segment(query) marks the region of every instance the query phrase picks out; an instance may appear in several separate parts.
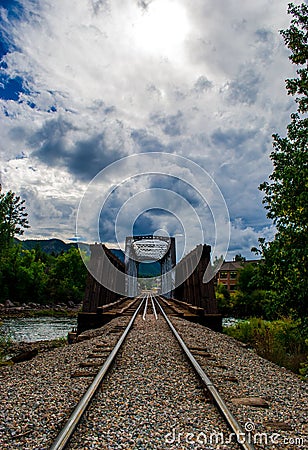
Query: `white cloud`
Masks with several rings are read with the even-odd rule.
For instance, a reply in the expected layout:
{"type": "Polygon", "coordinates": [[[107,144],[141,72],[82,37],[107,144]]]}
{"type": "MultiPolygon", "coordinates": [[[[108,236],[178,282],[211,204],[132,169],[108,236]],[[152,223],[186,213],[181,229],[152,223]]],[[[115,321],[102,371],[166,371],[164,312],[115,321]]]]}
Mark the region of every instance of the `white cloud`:
{"type": "Polygon", "coordinates": [[[271,133],[283,133],[294,105],[285,92],[284,79],[293,73],[279,30],[288,27],[287,4],[278,0],[251,2],[240,0],[222,0],[214,3],[209,0],[156,0],[149,2],[122,0],[81,0],[73,4],[70,0],[36,2],[24,0],[24,14],[20,21],[6,20],[5,11],[1,8],[2,26],[9,38],[11,50],[4,58],[10,77],[21,76],[26,90],[17,101],[1,99],[0,128],[2,140],[0,144],[1,176],[5,188],[32,193],[27,197],[31,208],[47,199],[54,204],[54,208],[39,209],[41,215],[32,215],[32,235],[40,234],[41,227],[48,229],[54,223],[54,234],[67,238],[72,220],[67,204],[73,210],[87,183],[96,173],[111,162],[128,154],[158,150],[176,153],[191,158],[212,174],[225,196],[233,220],[241,220],[233,230],[232,239],[245,248],[268,226],[257,187],[269,174],[271,167],[268,155],[271,150],[271,133]],[[65,212],[60,223],[49,219],[60,214],[62,204],[65,212]],[[26,161],[14,159],[22,152],[28,157],[26,161]],[[158,21],[160,16],[162,21],[161,30],[158,21]]]}

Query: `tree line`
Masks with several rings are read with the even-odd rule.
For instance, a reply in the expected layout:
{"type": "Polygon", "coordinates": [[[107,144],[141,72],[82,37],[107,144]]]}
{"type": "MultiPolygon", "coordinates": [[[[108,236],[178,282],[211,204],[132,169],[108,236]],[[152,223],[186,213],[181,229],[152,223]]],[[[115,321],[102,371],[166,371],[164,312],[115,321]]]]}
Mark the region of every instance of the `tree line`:
{"type": "Polygon", "coordinates": [[[293,16],[289,28],[280,32],[290,52],[289,59],[296,68],[296,77],[286,80],[286,87],[288,95],[294,96],[297,109],[291,116],[291,121],[287,127],[287,133],[285,137],[281,137],[277,134],[273,134],[273,150],[270,156],[273,164],[273,171],[268,180],[260,185],[259,189],[265,193],[263,202],[267,211],[268,218],[272,219],[277,231],[273,241],[268,242],[263,238],[259,238],[259,249],[253,249],[261,254],[264,264],[260,264],[260,276],[264,283],[275,295],[272,296],[272,308],[281,314],[290,314],[307,319],[308,265],[308,210],[307,206],[308,200],[308,66],[308,7],[306,3],[296,6],[291,2],[288,6],[288,13],[293,16]]]}
{"type": "Polygon", "coordinates": [[[22,235],[29,226],[24,200],[11,191],[3,193],[0,185],[0,303],[4,303],[8,300],[20,304],[32,302],[43,304],[69,303],[70,302],[77,303],[81,302],[84,294],[87,272],[78,250],[72,247],[69,251],[50,255],[42,251],[38,244],[33,250],[23,250],[21,244],[14,243],[14,237],[22,235]]]}
{"type": "Polygon", "coordinates": [[[76,304],[82,301],[84,294],[87,271],[81,258],[79,252],[76,248],[72,248],[57,255],[49,255],[41,251],[40,247],[30,250],[26,250],[22,249],[21,245],[15,245],[6,249],[5,253],[1,254],[0,259],[1,264],[0,271],[0,303],[4,303],[8,299],[14,303],[22,304],[32,302],[42,304],[52,304],[63,303],[68,304],[72,302],[76,304]]]}

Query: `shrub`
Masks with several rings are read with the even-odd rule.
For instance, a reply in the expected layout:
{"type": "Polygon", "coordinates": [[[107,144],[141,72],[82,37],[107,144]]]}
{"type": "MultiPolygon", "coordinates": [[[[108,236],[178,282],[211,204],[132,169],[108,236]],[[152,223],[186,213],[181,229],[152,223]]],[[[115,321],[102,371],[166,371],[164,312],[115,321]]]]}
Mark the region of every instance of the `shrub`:
{"type": "Polygon", "coordinates": [[[308,347],[307,330],[301,319],[295,320],[288,318],[271,322],[256,318],[252,318],[247,321],[238,324],[224,329],[227,334],[237,339],[250,345],[255,349],[259,355],[275,363],[285,367],[297,373],[306,374],[307,366],[303,365],[308,355],[308,347]]]}
{"type": "Polygon", "coordinates": [[[10,348],[11,344],[11,338],[9,335],[5,334],[1,328],[1,324],[2,325],[0,322],[0,363],[4,361],[5,357],[7,354],[10,348]]]}

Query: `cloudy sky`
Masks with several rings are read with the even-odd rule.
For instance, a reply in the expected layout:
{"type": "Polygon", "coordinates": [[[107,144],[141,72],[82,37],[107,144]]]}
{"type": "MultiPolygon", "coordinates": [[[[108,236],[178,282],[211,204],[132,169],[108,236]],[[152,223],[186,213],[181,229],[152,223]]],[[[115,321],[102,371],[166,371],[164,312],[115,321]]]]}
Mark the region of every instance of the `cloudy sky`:
{"type": "MultiPolygon", "coordinates": [[[[26,200],[31,228],[25,233],[25,238],[43,238],[56,237],[69,241],[75,234],[77,208],[89,184],[100,171],[121,158],[136,154],[162,152],[185,157],[197,164],[215,181],[225,200],[231,219],[231,238],[228,250],[228,259],[239,253],[249,258],[255,257],[250,251],[260,236],[272,237],[273,229],[266,216],[258,186],[273,170],[268,156],[272,149],[272,133],[277,132],[283,136],[291,112],[295,110],[293,99],[287,96],[284,80],[294,74],[279,30],[289,26],[290,18],[287,14],[287,2],[283,0],[193,0],[0,0],[0,178],[4,191],[12,189],[26,200]]],[[[122,184],[116,189],[108,174],[101,181],[114,189],[99,219],[101,240],[108,243],[115,242],[115,221],[121,210],[121,236],[130,231],[125,224],[126,217],[134,218],[133,231],[141,234],[161,231],[183,239],[186,225],[194,233],[196,223],[195,212],[203,224],[206,242],[213,245],[215,219],[207,221],[206,205],[209,199],[200,199],[192,187],[180,181],[185,168],[179,168],[179,179],[166,173],[151,175],[147,165],[144,176],[138,175],[127,180],[125,170],[121,171],[122,184]],[[127,203],[132,197],[139,202],[127,203]]],[[[216,237],[219,241],[220,228],[216,223],[216,237]]],[[[90,240],[95,238],[84,233],[81,238],[90,240]]]]}

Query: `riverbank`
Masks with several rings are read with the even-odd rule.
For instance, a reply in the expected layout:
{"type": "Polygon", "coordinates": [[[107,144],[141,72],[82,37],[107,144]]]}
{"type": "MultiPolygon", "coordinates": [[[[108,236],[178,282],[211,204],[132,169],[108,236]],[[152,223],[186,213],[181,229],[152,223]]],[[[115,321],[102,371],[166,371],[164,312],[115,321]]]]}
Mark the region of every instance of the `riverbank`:
{"type": "Polygon", "coordinates": [[[79,310],[81,312],[82,304],[75,305],[75,304],[66,305],[66,304],[47,305],[43,305],[32,303],[27,304],[19,306],[14,305],[10,306],[0,305],[0,321],[4,319],[13,318],[41,317],[43,316],[48,317],[77,317],[79,310]]]}
{"type": "Polygon", "coordinates": [[[56,308],[42,309],[38,306],[35,308],[27,308],[13,307],[0,310],[0,363],[6,363],[8,359],[27,353],[29,357],[37,354],[66,344],[68,333],[77,326],[77,315],[80,307],[65,308],[58,304],[56,308]]]}
{"type": "Polygon", "coordinates": [[[39,354],[48,352],[57,348],[66,346],[68,343],[67,338],[59,338],[55,339],[46,341],[24,342],[12,342],[10,343],[5,355],[0,360],[0,366],[13,364],[31,360],[32,359],[39,354]]]}

